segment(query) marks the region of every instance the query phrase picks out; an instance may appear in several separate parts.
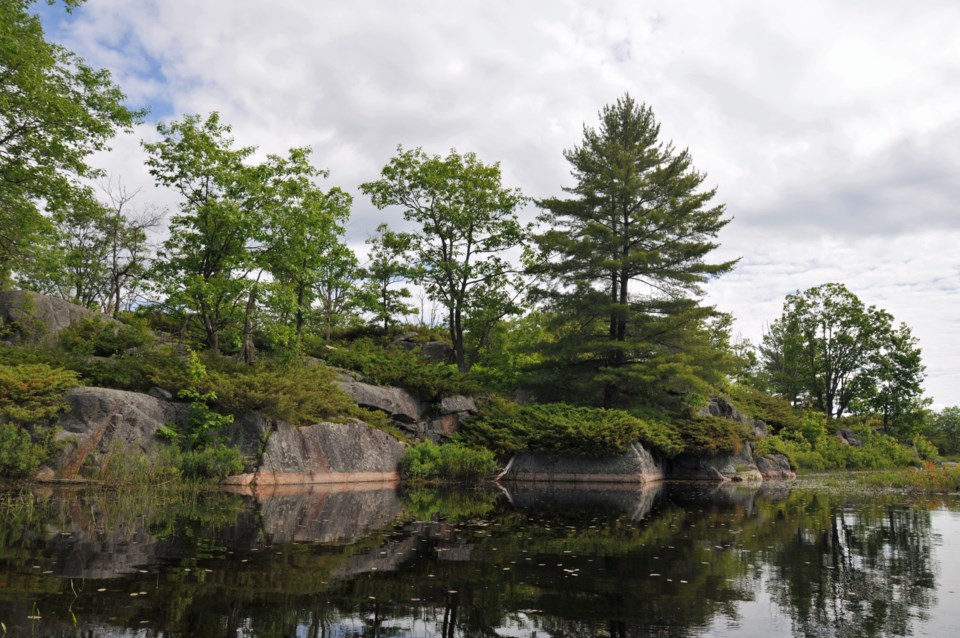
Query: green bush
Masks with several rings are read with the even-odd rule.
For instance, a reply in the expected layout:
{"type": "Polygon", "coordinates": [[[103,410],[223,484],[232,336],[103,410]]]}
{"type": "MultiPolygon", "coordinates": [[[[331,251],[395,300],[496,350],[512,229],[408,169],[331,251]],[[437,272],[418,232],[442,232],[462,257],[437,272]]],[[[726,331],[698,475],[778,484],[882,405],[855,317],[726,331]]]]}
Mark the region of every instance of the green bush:
{"type": "Polygon", "coordinates": [[[68,408],[66,394],[69,389],[77,385],[77,376],[73,372],[43,364],[0,365],[0,471],[0,475],[10,477],[23,477],[31,475],[40,465],[51,457],[56,449],[55,434],[60,414],[68,408]]]}
{"type": "Polygon", "coordinates": [[[457,394],[475,394],[479,386],[466,374],[462,373],[453,365],[442,364],[421,358],[416,352],[397,347],[380,345],[368,337],[347,343],[339,343],[335,346],[325,346],[309,352],[315,356],[323,359],[330,365],[359,373],[364,381],[375,384],[400,386],[416,394],[423,400],[434,401],[446,396],[457,394]]]}
{"type": "Polygon", "coordinates": [[[783,430],[779,434],[765,438],[756,444],[755,455],[779,453],[787,456],[794,467],[810,470],[855,469],[887,469],[920,464],[923,460],[922,453],[923,443],[919,441],[916,447],[905,445],[888,435],[876,432],[870,428],[858,426],[853,430],[863,443],[863,448],[845,444],[837,435],[827,433],[824,428],[819,432],[812,428],[807,428],[806,437],[801,430],[783,430]]]}
{"type": "Polygon", "coordinates": [[[57,340],[60,347],[68,353],[91,356],[111,357],[132,349],[142,348],[152,345],[156,339],[145,320],[133,317],[130,323],[122,323],[95,316],[74,323],[60,333],[57,340]]]}
{"type": "Polygon", "coordinates": [[[774,432],[786,428],[790,429],[798,427],[803,415],[803,411],[793,408],[788,401],[743,384],[730,384],[727,393],[733,405],[746,414],[756,419],[762,420],[773,428],[774,432]]]}
{"type": "Polygon", "coordinates": [[[425,441],[407,449],[400,465],[402,477],[411,480],[465,482],[473,482],[497,472],[499,466],[492,452],[486,449],[469,447],[460,443],[451,443],[439,445],[429,441],[425,441]]]}
{"type": "Polygon", "coordinates": [[[351,398],[336,385],[336,372],[324,365],[308,366],[299,361],[293,364],[262,362],[250,366],[221,359],[217,364],[219,369],[210,372],[208,382],[205,387],[216,394],[215,404],[221,412],[236,414],[252,411],[261,412],[294,425],[305,425],[327,420],[341,420],[346,417],[355,417],[377,426],[386,425],[386,414],[359,408],[351,398]]]}
{"type": "Polygon", "coordinates": [[[744,424],[731,419],[709,416],[699,416],[692,418],[678,419],[677,423],[684,451],[693,454],[703,454],[736,453],[740,451],[744,441],[750,437],[750,428],[744,424]]]}
{"type": "Polygon", "coordinates": [[[42,463],[49,458],[48,445],[34,442],[26,430],[17,425],[3,422],[0,426],[0,476],[7,478],[19,479],[33,476],[42,463]]]}
{"type": "Polygon", "coordinates": [[[242,472],[244,468],[244,460],[239,449],[220,443],[213,443],[198,449],[182,451],[176,458],[183,477],[189,479],[222,479],[228,476],[242,472]]]}
{"type": "Polygon", "coordinates": [[[464,424],[462,434],[466,440],[504,454],[526,449],[535,449],[591,456],[608,456],[625,451],[630,444],[637,441],[668,456],[673,456],[681,450],[678,432],[667,422],[641,418],[624,411],[574,406],[562,403],[522,405],[495,399],[482,407],[480,415],[464,424]]]}

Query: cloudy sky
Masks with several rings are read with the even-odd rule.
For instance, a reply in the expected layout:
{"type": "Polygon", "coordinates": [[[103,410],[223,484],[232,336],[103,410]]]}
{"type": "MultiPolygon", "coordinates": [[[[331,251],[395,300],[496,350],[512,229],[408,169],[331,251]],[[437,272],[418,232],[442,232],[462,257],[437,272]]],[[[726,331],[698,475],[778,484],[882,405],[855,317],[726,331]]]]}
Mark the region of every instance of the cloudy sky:
{"type": "Polygon", "coordinates": [[[925,353],[928,391],[938,406],[960,404],[960,89],[960,4],[956,0],[738,1],[523,1],[137,0],[91,0],[72,14],[40,6],[49,35],[113,74],[133,105],[150,107],[149,120],[132,135],[120,138],[98,162],[132,187],[145,185],[140,201],[174,205],[170,195],[152,188],[138,140],[155,138],[155,122],[218,109],[240,143],[258,146],[262,153],[281,153],[293,146],[311,145],[317,166],[331,170],[328,182],[356,194],[348,239],[357,248],[380,220],[394,221],[393,215],[377,211],[357,190],[358,183],[374,179],[399,144],[441,154],[453,147],[501,164],[506,184],[535,197],[554,195],[571,182],[562,151],[579,143],[584,124],[595,125],[598,109],[627,92],[654,108],[664,138],[687,149],[734,219],[723,232],[718,258],[741,257],[738,270],[709,285],[709,302],[736,316],[735,332],[756,342],[767,323],[779,315],[785,294],[829,281],[843,282],[865,302],[883,307],[912,328],[925,353]]]}

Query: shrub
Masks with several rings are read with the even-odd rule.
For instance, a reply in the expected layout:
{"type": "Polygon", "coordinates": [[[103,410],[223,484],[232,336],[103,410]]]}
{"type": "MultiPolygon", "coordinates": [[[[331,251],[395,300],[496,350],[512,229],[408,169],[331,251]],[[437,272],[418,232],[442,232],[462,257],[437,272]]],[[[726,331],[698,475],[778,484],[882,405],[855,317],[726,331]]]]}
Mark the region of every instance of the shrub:
{"type": "Polygon", "coordinates": [[[745,440],[751,436],[749,426],[731,419],[709,416],[699,416],[697,417],[677,420],[684,451],[693,454],[715,454],[728,452],[733,453],[739,452],[745,440]]]}
{"type": "Polygon", "coordinates": [[[60,333],[57,340],[60,347],[68,353],[91,356],[111,357],[132,349],[150,346],[154,341],[154,335],[144,319],[132,318],[130,323],[122,323],[95,316],[74,323],[60,333]]]}
{"type": "Polygon", "coordinates": [[[512,453],[526,448],[591,456],[608,456],[625,451],[631,443],[638,441],[668,456],[673,456],[681,450],[677,432],[668,422],[640,418],[625,411],[573,406],[561,403],[525,405],[494,399],[482,408],[480,415],[464,424],[463,435],[467,440],[501,453],[512,453]]]}
{"type": "Polygon", "coordinates": [[[785,428],[797,428],[804,412],[794,408],[788,401],[743,384],[731,384],[728,390],[729,398],[735,407],[754,418],[762,420],[773,428],[775,432],[785,428]]]}
{"type": "Polygon", "coordinates": [[[349,343],[313,350],[311,354],[323,359],[331,365],[360,373],[363,379],[369,383],[404,387],[425,400],[434,401],[446,396],[457,394],[473,394],[479,389],[468,375],[460,372],[454,365],[441,364],[421,358],[417,353],[397,347],[380,345],[367,337],[349,343]]]}
{"type": "Polygon", "coordinates": [[[425,441],[407,449],[400,465],[402,476],[407,479],[418,480],[433,480],[457,482],[473,482],[496,472],[499,468],[493,453],[486,449],[469,447],[461,443],[451,443],[439,445],[429,441],[425,441]]]}
{"type": "Polygon", "coordinates": [[[326,420],[338,420],[347,417],[355,417],[381,425],[385,424],[386,416],[358,408],[354,401],[336,385],[336,372],[325,366],[308,366],[300,362],[293,364],[275,364],[260,362],[251,366],[221,361],[219,370],[211,372],[206,387],[216,394],[216,404],[219,410],[233,414],[239,414],[250,411],[258,411],[294,425],[304,425],[326,420]]]}
{"type": "Polygon", "coordinates": [[[183,477],[189,479],[222,479],[228,476],[242,472],[244,468],[244,463],[242,455],[239,449],[219,443],[209,444],[201,448],[181,452],[176,458],[183,477]]]}
{"type": "Polygon", "coordinates": [[[33,475],[44,461],[50,456],[46,445],[34,442],[26,430],[17,425],[3,422],[0,426],[0,476],[8,478],[27,478],[33,475]]]}
{"type": "Polygon", "coordinates": [[[60,413],[67,409],[66,392],[77,384],[77,376],[72,372],[42,364],[0,365],[0,459],[0,475],[10,477],[24,477],[33,474],[40,465],[51,457],[56,449],[55,434],[60,413]]]}

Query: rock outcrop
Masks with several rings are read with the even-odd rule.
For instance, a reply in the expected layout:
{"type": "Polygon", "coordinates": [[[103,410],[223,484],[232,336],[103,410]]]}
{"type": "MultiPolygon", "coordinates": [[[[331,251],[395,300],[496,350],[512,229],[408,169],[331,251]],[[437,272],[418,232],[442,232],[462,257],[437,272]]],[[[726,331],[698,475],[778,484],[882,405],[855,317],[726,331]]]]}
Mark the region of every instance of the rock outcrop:
{"type": "Polygon", "coordinates": [[[756,466],[764,480],[792,480],[796,479],[796,473],[792,468],[789,460],[785,455],[779,454],[772,454],[764,456],[759,456],[755,457],[756,466]]]}
{"type": "Polygon", "coordinates": [[[645,483],[658,481],[664,478],[663,465],[639,443],[633,443],[628,452],[614,457],[602,458],[568,455],[558,455],[535,451],[526,451],[518,453],[510,460],[506,468],[497,479],[506,481],[527,482],[589,483],[645,483]]]}
{"type": "Polygon", "coordinates": [[[848,445],[855,447],[863,447],[863,443],[853,430],[846,428],[838,430],[837,435],[842,443],[848,445]]]}
{"type": "Polygon", "coordinates": [[[53,467],[41,471],[45,477],[73,478],[86,463],[97,465],[115,445],[130,451],[150,451],[162,442],[155,435],[160,426],[171,423],[184,424],[188,417],[188,406],[162,400],[146,394],[93,387],[79,387],[68,392],[69,411],[61,417],[59,438],[65,446],[54,462],[53,467]]]}
{"type": "Polygon", "coordinates": [[[424,411],[424,407],[418,399],[405,390],[396,387],[376,386],[358,381],[346,374],[341,373],[338,384],[341,389],[353,398],[356,403],[362,407],[377,409],[387,413],[392,419],[405,423],[416,423],[420,421],[424,411]]]}
{"type": "MultiPolygon", "coordinates": [[[[361,422],[345,423],[321,423],[297,428],[281,421],[273,421],[273,431],[269,432],[256,471],[228,478],[226,483],[237,485],[255,484],[259,486],[270,485],[335,483],[348,482],[386,482],[399,480],[399,463],[406,448],[403,444],[385,432],[373,429],[361,422]]],[[[262,422],[251,422],[255,428],[262,428],[262,422]]],[[[254,440],[249,435],[246,440],[254,440]]]]}
{"type": "Polygon", "coordinates": [[[731,419],[740,423],[745,423],[750,427],[753,434],[759,439],[766,437],[768,433],[766,423],[759,419],[754,419],[745,414],[721,397],[713,397],[707,405],[700,408],[699,414],[703,416],[710,416],[731,419]]]}
{"type": "Polygon", "coordinates": [[[683,453],[670,460],[667,474],[670,479],[724,481],[728,480],[741,481],[762,481],[762,476],[754,461],[750,444],[745,442],[738,451],[726,453],[696,455],[687,453],[683,453]]]}
{"type": "Polygon", "coordinates": [[[59,299],[27,291],[0,291],[0,322],[13,327],[14,336],[25,341],[42,341],[52,338],[77,321],[98,317],[106,321],[113,321],[111,318],[78,305],[59,299]]]}

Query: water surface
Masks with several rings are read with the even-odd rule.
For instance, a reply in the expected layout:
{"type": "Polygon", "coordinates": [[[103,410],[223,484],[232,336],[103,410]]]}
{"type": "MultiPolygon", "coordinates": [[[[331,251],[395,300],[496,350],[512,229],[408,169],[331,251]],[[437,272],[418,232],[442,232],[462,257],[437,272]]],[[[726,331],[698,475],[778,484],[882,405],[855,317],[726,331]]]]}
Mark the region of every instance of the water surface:
{"type": "Polygon", "coordinates": [[[573,490],[518,488],[440,492],[426,489],[320,488],[254,494],[130,492],[46,489],[3,493],[0,514],[0,620],[9,636],[202,636],[310,637],[597,636],[947,636],[960,626],[960,502],[954,497],[911,499],[898,495],[870,496],[785,486],[743,487],[666,484],[645,488],[584,487],[573,490]]]}

